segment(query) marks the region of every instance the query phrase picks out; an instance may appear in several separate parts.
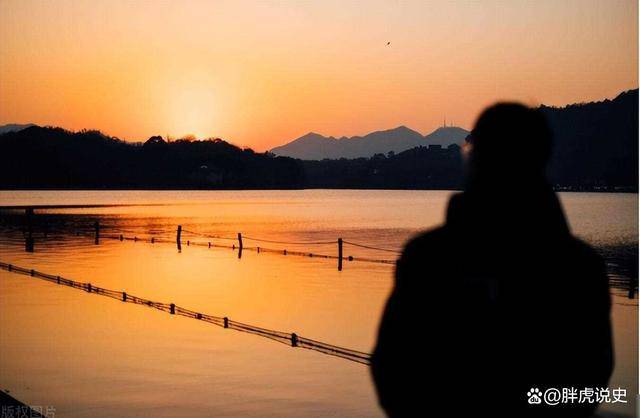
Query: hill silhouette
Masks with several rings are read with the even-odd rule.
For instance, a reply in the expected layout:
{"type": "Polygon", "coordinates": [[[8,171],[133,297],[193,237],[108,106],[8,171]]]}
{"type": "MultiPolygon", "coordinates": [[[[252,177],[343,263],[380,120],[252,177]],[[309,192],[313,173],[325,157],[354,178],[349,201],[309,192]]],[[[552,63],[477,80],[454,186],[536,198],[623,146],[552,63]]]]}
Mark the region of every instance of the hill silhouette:
{"type": "Polygon", "coordinates": [[[391,152],[387,155],[377,154],[370,158],[328,160],[316,161],[302,161],[308,187],[313,188],[349,188],[394,189],[459,189],[462,185],[463,174],[461,153],[458,145],[454,144],[445,149],[438,145],[416,147],[397,154],[391,152]]]}
{"type": "Polygon", "coordinates": [[[370,157],[376,154],[386,154],[391,151],[397,153],[420,146],[427,146],[431,144],[446,146],[453,144],[461,145],[469,131],[456,127],[440,127],[433,132],[425,136],[405,126],[401,126],[393,129],[373,132],[363,136],[345,137],[338,138],[332,137],[327,137],[311,132],[287,144],[272,149],[271,152],[277,155],[309,160],[370,157]]]}
{"type": "Polygon", "coordinates": [[[618,186],[633,186],[637,191],[638,155],[638,88],[620,94],[615,99],[589,103],[576,104],[558,108],[542,106],[541,108],[547,117],[554,134],[554,150],[550,167],[550,177],[556,184],[567,185],[581,185],[592,188],[618,186]]]}
{"type": "MultiPolygon", "coordinates": [[[[549,168],[549,178],[556,189],[583,191],[603,190],[614,191],[638,191],[638,88],[620,94],[615,99],[557,107],[540,106],[547,117],[554,136],[554,148],[549,168]]],[[[371,158],[346,159],[315,161],[303,161],[308,187],[351,188],[448,189],[460,189],[463,176],[459,147],[452,145],[446,148],[422,146],[399,153],[378,154],[371,158]]],[[[514,141],[518,141],[518,133],[514,132],[514,141]]]]}
{"type": "MultiPolygon", "coordinates": [[[[169,142],[158,136],[152,137],[143,144],[128,143],[96,131],[73,132],[59,128],[33,126],[0,135],[0,153],[5,157],[0,165],[0,187],[4,189],[277,189],[300,188],[387,188],[410,189],[456,189],[462,186],[463,171],[460,147],[456,144],[444,146],[437,142],[440,135],[437,130],[432,134],[433,144],[395,152],[377,153],[368,158],[311,160],[306,161],[243,149],[217,138],[200,141],[185,139],[169,142]]],[[[555,136],[555,147],[550,168],[550,178],[556,188],[572,190],[607,190],[638,191],[638,89],[619,94],[614,100],[572,105],[560,108],[543,107],[555,136]]],[[[394,130],[402,136],[408,135],[426,145],[420,134],[402,126],[394,130]]],[[[309,133],[307,140],[325,141],[320,135],[309,133]]],[[[380,131],[379,136],[386,136],[388,131],[380,131]]],[[[514,132],[514,140],[518,140],[518,133],[514,132]]]]}
{"type": "Polygon", "coordinates": [[[0,136],[0,149],[2,154],[14,156],[0,166],[0,187],[6,188],[115,189],[139,188],[160,189],[217,188],[282,188],[301,187],[303,175],[299,163],[292,159],[253,152],[249,149],[241,149],[219,139],[200,141],[179,140],[168,143],[159,137],[152,137],[144,144],[131,144],[95,131],[70,132],[61,128],[41,127],[34,126],[17,132],[11,132],[0,136]]]}

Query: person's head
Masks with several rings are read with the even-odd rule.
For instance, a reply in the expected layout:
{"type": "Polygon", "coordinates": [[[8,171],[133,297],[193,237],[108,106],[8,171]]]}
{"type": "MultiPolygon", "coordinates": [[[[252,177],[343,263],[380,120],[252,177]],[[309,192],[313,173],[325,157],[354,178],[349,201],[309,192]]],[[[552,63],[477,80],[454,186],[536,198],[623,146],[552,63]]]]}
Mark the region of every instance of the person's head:
{"type": "Polygon", "coordinates": [[[467,138],[468,157],[468,182],[472,184],[481,184],[499,187],[506,184],[512,185],[519,182],[526,183],[544,180],[546,168],[552,149],[552,135],[546,119],[540,110],[530,108],[518,103],[498,103],[484,110],[478,119],[471,133],[467,138]]]}

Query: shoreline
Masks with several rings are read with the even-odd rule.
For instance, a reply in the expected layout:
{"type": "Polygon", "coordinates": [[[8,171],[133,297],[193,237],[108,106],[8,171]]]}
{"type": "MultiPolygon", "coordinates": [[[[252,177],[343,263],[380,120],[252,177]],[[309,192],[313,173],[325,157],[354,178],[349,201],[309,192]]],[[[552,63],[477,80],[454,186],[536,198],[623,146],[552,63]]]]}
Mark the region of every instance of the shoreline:
{"type": "MultiPolygon", "coordinates": [[[[344,191],[440,191],[461,192],[465,190],[461,188],[387,188],[365,187],[358,188],[348,187],[341,188],[337,187],[310,187],[288,188],[183,188],[154,188],[142,187],[138,188],[134,187],[130,188],[90,188],[80,187],[76,188],[42,187],[37,187],[33,188],[0,188],[0,192],[29,192],[46,191],[51,192],[55,191],[96,192],[151,191],[181,192],[188,191],[198,191],[202,192],[211,191],[233,191],[237,192],[246,191],[304,191],[321,190],[344,191]]],[[[621,187],[584,188],[552,187],[553,191],[557,193],[599,193],[638,194],[640,189],[620,186],[621,187]]]]}

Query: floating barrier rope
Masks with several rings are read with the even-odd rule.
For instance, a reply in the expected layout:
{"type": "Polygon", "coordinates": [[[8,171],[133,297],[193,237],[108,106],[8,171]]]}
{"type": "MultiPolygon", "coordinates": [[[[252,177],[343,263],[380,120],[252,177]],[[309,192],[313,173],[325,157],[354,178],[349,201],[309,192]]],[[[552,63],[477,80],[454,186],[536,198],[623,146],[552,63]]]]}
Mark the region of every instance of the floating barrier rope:
{"type": "MultiPolygon", "coordinates": [[[[245,240],[261,243],[289,245],[337,245],[337,255],[320,254],[310,250],[291,249],[283,248],[279,249],[259,246],[244,246],[242,234],[238,232],[237,237],[218,235],[213,235],[185,229],[178,224],[175,242],[179,251],[183,243],[190,245],[203,245],[210,248],[217,247],[223,247],[240,250],[238,254],[240,258],[243,250],[275,253],[283,255],[293,255],[309,257],[314,257],[337,260],[338,272],[343,270],[343,261],[355,261],[384,264],[395,264],[396,260],[354,256],[344,256],[344,244],[369,250],[387,252],[399,255],[401,251],[343,240],[341,237],[336,240],[318,240],[290,241],[249,236],[244,236],[245,240]],[[182,233],[208,239],[206,243],[188,240],[182,240],[182,233]],[[222,240],[237,242],[230,245],[221,245],[208,240],[222,240]]],[[[99,244],[100,238],[115,239],[122,241],[138,241],[154,243],[173,242],[164,237],[172,231],[155,227],[143,235],[150,235],[150,238],[137,237],[134,230],[117,228],[111,225],[101,226],[97,219],[93,224],[95,244],[99,244]],[[101,229],[106,230],[109,234],[101,234],[101,229]]],[[[33,253],[35,244],[34,233],[34,207],[24,207],[25,213],[23,232],[25,239],[25,250],[33,253]]],[[[76,224],[76,236],[82,236],[91,235],[87,230],[76,224]]],[[[44,228],[46,237],[49,226],[45,223],[44,228]]]]}
{"type": "Polygon", "coordinates": [[[184,308],[171,303],[163,303],[135,296],[123,291],[117,291],[96,286],[89,283],[75,281],[55,275],[44,273],[38,271],[0,262],[0,269],[17,274],[21,274],[40,279],[53,283],[70,287],[98,295],[109,297],[123,302],[146,306],[174,315],[179,315],[206,322],[226,328],[264,337],[292,347],[304,348],[370,366],[371,354],[325,343],[300,336],[295,333],[289,333],[263,328],[229,319],[228,317],[213,316],[184,308]]]}
{"type": "Polygon", "coordinates": [[[182,229],[183,232],[192,234],[193,235],[202,237],[207,238],[217,239],[228,240],[232,240],[234,241],[238,238],[232,237],[227,237],[215,235],[210,235],[196,232],[184,229],[182,229]]]}
{"type": "MultiPolygon", "coordinates": [[[[337,260],[339,256],[319,253],[315,253],[310,251],[301,251],[252,246],[243,246],[242,251],[251,251],[259,253],[273,253],[273,254],[297,256],[312,258],[328,259],[337,260]]],[[[113,240],[138,242],[155,244],[153,243],[176,244],[175,240],[163,238],[144,238],[136,236],[112,235],[101,235],[100,238],[113,240]]],[[[222,244],[213,242],[207,242],[186,240],[181,244],[188,247],[191,246],[196,246],[212,248],[221,248],[239,250],[237,245],[222,244]]],[[[372,258],[352,256],[344,256],[342,260],[350,261],[374,263],[393,265],[395,264],[395,260],[376,259],[372,258]]],[[[88,237],[92,235],[87,234],[88,237]]]]}
{"type": "Polygon", "coordinates": [[[302,245],[325,245],[329,244],[333,245],[337,244],[338,240],[326,241],[299,241],[299,242],[271,240],[258,238],[248,237],[250,236],[244,236],[244,238],[250,240],[259,242],[274,243],[279,244],[302,245]]]}
{"type": "MultiPolygon", "coordinates": [[[[365,256],[343,256],[343,245],[352,246],[369,250],[386,252],[400,255],[402,251],[342,239],[322,241],[290,241],[261,238],[250,236],[244,236],[244,240],[259,242],[274,243],[286,245],[338,245],[338,255],[331,255],[314,252],[310,250],[292,250],[284,248],[274,248],[258,246],[243,246],[242,241],[242,234],[238,233],[237,237],[233,237],[209,234],[183,229],[179,225],[177,231],[158,228],[153,228],[141,234],[147,237],[124,235],[130,233],[135,234],[136,230],[128,229],[123,229],[115,225],[101,225],[96,221],[94,225],[94,232],[88,232],[86,222],[76,223],[72,226],[77,236],[93,237],[97,245],[100,239],[113,239],[124,241],[177,244],[179,250],[183,244],[189,246],[204,246],[210,248],[227,248],[240,251],[237,256],[241,257],[242,250],[278,254],[338,260],[338,271],[342,270],[343,261],[352,261],[392,265],[396,264],[396,259],[383,259],[365,256]],[[181,239],[181,232],[195,236],[209,238],[207,242],[187,240],[181,239]],[[222,244],[211,240],[223,240],[235,242],[232,244],[222,244]],[[100,230],[108,230],[108,234],[101,233],[100,230]],[[167,238],[173,234],[175,239],[167,238]],[[76,230],[79,226],[83,231],[76,230]]],[[[627,289],[630,300],[635,297],[637,290],[637,277],[623,278],[610,276],[610,284],[615,287],[627,289]]],[[[12,231],[22,230],[25,239],[27,251],[33,251],[33,231],[29,224],[28,215],[26,225],[19,229],[14,227],[12,231]]],[[[44,232],[45,238],[50,233],[58,234],[68,232],[69,228],[49,227],[45,225],[44,232]]]]}
{"type": "MultiPolygon", "coordinates": [[[[352,242],[340,239],[323,241],[295,241],[277,240],[245,236],[239,233],[237,237],[206,234],[184,229],[178,226],[177,234],[175,239],[170,239],[152,234],[144,234],[152,237],[127,236],[123,234],[103,234],[99,232],[76,232],[78,236],[96,237],[100,239],[115,239],[115,240],[153,243],[170,243],[177,244],[180,250],[183,246],[204,246],[210,248],[226,248],[243,251],[266,252],[276,254],[309,257],[338,260],[339,264],[339,270],[342,270],[342,261],[352,261],[393,265],[397,261],[390,259],[381,259],[369,257],[351,256],[343,256],[343,244],[378,251],[390,252],[400,255],[400,251],[352,242]],[[284,248],[274,248],[259,246],[248,246],[243,244],[243,240],[248,241],[271,243],[286,245],[338,245],[338,255],[332,255],[315,252],[311,250],[292,250],[284,248]],[[189,234],[197,237],[218,240],[234,241],[234,244],[223,244],[212,241],[200,241],[188,239],[183,239],[182,234],[189,234]]],[[[176,233],[176,231],[161,230],[162,233],[176,233]]],[[[114,229],[109,228],[110,232],[120,232],[114,229]]]]}
{"type": "MultiPolygon", "coordinates": [[[[243,246],[242,251],[253,251],[259,253],[263,252],[284,255],[300,256],[305,257],[339,260],[339,256],[319,253],[315,253],[311,251],[300,251],[296,250],[280,249],[258,246],[243,246]]],[[[105,239],[151,243],[165,243],[176,244],[175,239],[157,238],[145,238],[136,236],[114,235],[101,235],[100,238],[105,239]]],[[[205,242],[199,241],[186,240],[181,242],[181,245],[188,246],[199,246],[211,248],[224,248],[238,250],[240,246],[236,245],[222,244],[209,241],[205,242]]],[[[350,261],[374,263],[394,265],[397,261],[388,259],[379,259],[355,256],[343,256],[343,260],[350,261]]],[[[92,237],[92,234],[86,234],[87,237],[92,237]]]]}
{"type": "Polygon", "coordinates": [[[401,254],[401,251],[383,248],[368,245],[360,244],[353,242],[344,240],[343,243],[347,244],[362,248],[373,250],[388,252],[399,254],[401,254]]]}

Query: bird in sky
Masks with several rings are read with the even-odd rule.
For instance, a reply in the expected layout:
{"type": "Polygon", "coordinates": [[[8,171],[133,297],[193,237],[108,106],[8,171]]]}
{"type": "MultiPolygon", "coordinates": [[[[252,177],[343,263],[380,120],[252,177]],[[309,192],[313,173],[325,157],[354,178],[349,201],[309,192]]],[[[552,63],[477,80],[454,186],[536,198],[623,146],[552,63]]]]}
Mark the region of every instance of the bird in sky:
{"type": "Polygon", "coordinates": [[[387,42],[387,46],[389,46],[391,42],[387,42]]]}

